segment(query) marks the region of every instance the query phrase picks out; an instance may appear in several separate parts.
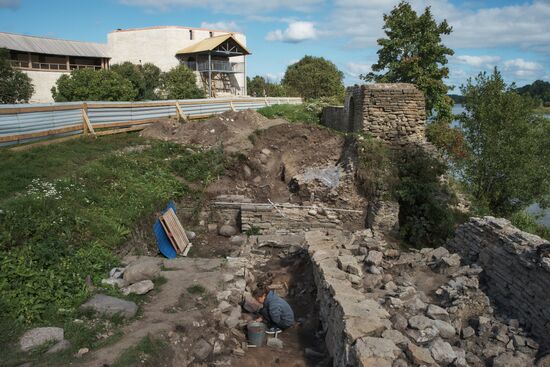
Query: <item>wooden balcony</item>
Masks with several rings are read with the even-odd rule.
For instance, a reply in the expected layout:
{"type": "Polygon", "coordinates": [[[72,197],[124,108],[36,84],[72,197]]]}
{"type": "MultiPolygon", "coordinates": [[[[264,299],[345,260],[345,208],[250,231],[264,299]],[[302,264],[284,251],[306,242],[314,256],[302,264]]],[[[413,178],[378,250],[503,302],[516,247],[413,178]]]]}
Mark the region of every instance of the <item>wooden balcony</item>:
{"type": "Polygon", "coordinates": [[[16,68],[20,69],[29,70],[39,70],[60,71],[64,71],[82,69],[91,68],[89,69],[99,70],[103,68],[99,65],[72,64],[62,63],[50,63],[32,62],[29,67],[29,62],[25,61],[14,60],[10,60],[11,65],[16,68]]]}

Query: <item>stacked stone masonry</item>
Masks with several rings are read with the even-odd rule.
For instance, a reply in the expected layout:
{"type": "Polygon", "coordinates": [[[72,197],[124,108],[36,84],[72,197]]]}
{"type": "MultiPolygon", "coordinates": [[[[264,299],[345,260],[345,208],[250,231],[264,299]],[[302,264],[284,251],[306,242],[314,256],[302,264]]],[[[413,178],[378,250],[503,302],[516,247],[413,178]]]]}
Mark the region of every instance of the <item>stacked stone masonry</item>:
{"type": "Polygon", "coordinates": [[[544,240],[539,237],[520,231],[505,219],[489,217],[473,218],[468,222],[457,229],[456,235],[448,244],[448,248],[461,254],[467,263],[477,263],[484,269],[482,280],[488,294],[501,309],[526,324],[534,335],[538,336],[546,350],[550,345],[550,242],[544,240]]]}
{"type": "Polygon", "coordinates": [[[381,83],[366,85],[356,85],[347,89],[344,109],[337,107],[328,107],[323,111],[322,124],[338,130],[348,132],[364,132],[393,144],[421,143],[425,141],[425,127],[426,123],[425,102],[423,93],[412,84],[402,83],[381,83]]]}

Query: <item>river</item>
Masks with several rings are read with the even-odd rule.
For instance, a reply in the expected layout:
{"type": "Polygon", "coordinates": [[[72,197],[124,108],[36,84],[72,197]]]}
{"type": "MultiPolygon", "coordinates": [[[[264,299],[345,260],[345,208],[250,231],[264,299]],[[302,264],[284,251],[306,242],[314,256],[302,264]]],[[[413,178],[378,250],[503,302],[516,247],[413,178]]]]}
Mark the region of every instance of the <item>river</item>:
{"type": "MultiPolygon", "coordinates": [[[[541,224],[545,226],[550,227],[550,207],[544,210],[540,208],[538,204],[534,203],[526,209],[528,213],[536,215],[540,215],[537,221],[541,224]]],[[[452,111],[455,115],[461,113],[465,111],[461,104],[455,104],[452,111]]],[[[456,120],[452,122],[452,126],[456,127],[460,126],[456,120]]],[[[550,120],[550,114],[545,114],[544,117],[550,120]]]]}

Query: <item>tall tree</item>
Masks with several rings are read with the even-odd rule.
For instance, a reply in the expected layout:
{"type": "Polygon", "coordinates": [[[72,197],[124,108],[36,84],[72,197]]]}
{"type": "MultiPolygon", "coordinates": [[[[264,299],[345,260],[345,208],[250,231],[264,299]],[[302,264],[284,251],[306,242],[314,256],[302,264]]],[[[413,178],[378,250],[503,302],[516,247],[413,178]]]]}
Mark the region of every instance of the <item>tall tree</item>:
{"type": "Polygon", "coordinates": [[[286,88],[282,84],[268,81],[264,77],[256,75],[252,79],[247,76],[247,91],[249,95],[256,97],[270,96],[274,97],[278,97],[287,96],[286,88]]]}
{"type": "Polygon", "coordinates": [[[7,49],[0,49],[0,103],[7,104],[24,102],[28,102],[34,92],[34,87],[28,75],[12,67],[9,61],[9,55],[7,49]]]}
{"type": "Polygon", "coordinates": [[[494,214],[506,216],[535,202],[547,207],[550,201],[550,124],[539,114],[533,112],[534,102],[532,98],[517,94],[514,85],[506,85],[499,71],[495,68],[493,74],[481,73],[474,80],[470,79],[460,88],[465,99],[463,105],[465,112],[460,115],[460,123],[464,133],[466,146],[469,152],[468,158],[463,161],[460,175],[477,202],[483,204],[494,214]]]}
{"type": "Polygon", "coordinates": [[[282,83],[290,93],[298,95],[306,99],[311,99],[323,97],[343,97],[344,92],[343,77],[343,73],[338,69],[334,63],[321,57],[306,56],[297,62],[287,67],[282,83]]]}
{"type": "Polygon", "coordinates": [[[147,63],[142,65],[134,64],[130,62],[125,62],[121,64],[115,64],[111,66],[111,70],[115,72],[131,82],[137,92],[136,100],[152,100],[157,99],[156,90],[159,87],[161,71],[158,67],[151,63],[147,63]]]}
{"type": "Polygon", "coordinates": [[[435,116],[436,120],[450,123],[452,119],[452,99],[447,94],[449,87],[442,81],[449,75],[449,69],[445,66],[448,62],[447,56],[453,55],[454,51],[443,44],[441,36],[451,34],[452,30],[445,19],[440,23],[436,22],[428,6],[420,16],[416,13],[408,2],[402,1],[388,14],[384,14],[384,30],[387,37],[376,40],[380,47],[378,51],[378,62],[372,66],[372,72],[362,76],[366,81],[387,82],[399,82],[412,83],[425,93],[426,101],[426,108],[428,116],[435,116]]]}

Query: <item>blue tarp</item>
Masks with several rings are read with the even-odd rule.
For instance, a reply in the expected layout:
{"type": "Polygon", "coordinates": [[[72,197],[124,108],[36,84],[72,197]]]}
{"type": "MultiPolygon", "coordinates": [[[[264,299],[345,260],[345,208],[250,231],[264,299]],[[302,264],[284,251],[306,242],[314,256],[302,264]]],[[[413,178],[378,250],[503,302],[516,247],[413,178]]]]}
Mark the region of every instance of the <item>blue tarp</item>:
{"type": "MultiPolygon", "coordinates": [[[[156,238],[158,247],[161,254],[170,259],[176,258],[177,254],[175,250],[172,246],[170,241],[158,217],[153,226],[153,230],[156,238]]],[[[165,210],[161,212],[164,214],[171,208],[176,212],[175,202],[170,201],[165,210]]]]}

